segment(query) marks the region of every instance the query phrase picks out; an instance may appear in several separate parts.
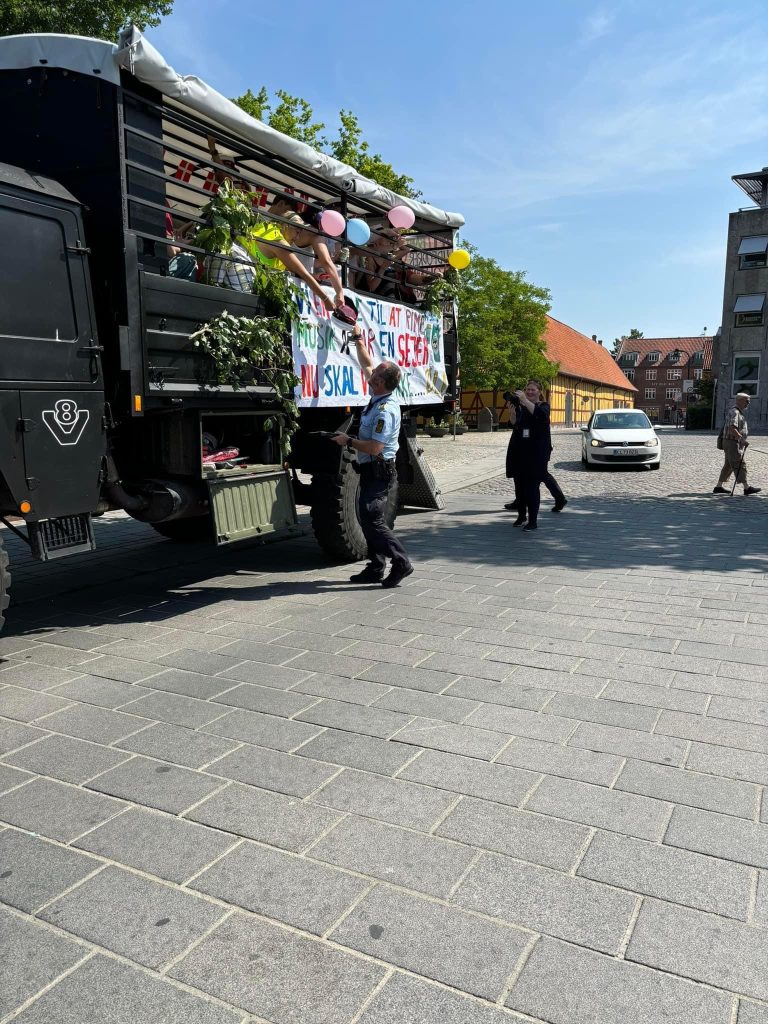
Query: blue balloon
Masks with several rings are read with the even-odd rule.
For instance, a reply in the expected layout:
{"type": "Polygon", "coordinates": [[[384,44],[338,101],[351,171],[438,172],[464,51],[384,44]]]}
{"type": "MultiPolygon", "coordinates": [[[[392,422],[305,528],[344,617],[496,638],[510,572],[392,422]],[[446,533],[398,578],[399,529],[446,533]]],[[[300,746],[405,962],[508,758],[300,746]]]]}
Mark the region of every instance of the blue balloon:
{"type": "Polygon", "coordinates": [[[371,234],[370,228],[366,222],[357,218],[352,218],[347,223],[347,239],[351,244],[359,246],[365,245],[369,241],[371,234]]]}

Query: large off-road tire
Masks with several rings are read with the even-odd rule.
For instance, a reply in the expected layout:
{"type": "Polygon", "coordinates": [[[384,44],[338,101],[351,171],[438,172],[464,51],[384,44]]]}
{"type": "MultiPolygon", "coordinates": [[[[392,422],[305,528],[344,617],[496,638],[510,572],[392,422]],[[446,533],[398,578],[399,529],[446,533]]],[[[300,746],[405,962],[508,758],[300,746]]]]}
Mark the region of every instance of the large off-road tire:
{"type": "MultiPolygon", "coordinates": [[[[351,463],[344,461],[342,465],[340,474],[318,473],[312,476],[311,516],[313,531],[320,546],[332,559],[339,561],[356,561],[366,557],[367,545],[359,521],[357,500],[360,480],[351,463]]],[[[390,489],[386,514],[387,523],[393,527],[397,514],[398,488],[396,483],[390,489]]]]}
{"type": "Polygon", "coordinates": [[[7,552],[5,551],[2,539],[0,539],[0,628],[1,630],[4,622],[4,613],[10,603],[9,590],[11,582],[11,574],[8,568],[9,564],[9,560],[7,552]]]}
{"type": "Polygon", "coordinates": [[[161,535],[176,542],[183,543],[201,542],[211,540],[213,536],[213,527],[210,515],[204,515],[150,524],[161,535]]]}

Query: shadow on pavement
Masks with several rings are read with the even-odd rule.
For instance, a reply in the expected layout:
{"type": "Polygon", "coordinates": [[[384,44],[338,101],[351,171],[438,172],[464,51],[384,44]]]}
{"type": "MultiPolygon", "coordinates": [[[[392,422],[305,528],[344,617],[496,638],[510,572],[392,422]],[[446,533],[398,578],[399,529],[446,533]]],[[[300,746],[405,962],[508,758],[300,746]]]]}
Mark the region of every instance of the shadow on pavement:
{"type": "MultiPolygon", "coordinates": [[[[465,494],[449,498],[445,512],[410,515],[399,520],[399,531],[417,568],[433,561],[461,566],[486,565],[510,569],[510,577],[538,569],[555,568],[590,571],[651,571],[765,573],[768,569],[768,503],[764,499],[720,498],[682,495],[663,498],[602,496],[571,499],[565,512],[553,516],[549,501],[543,502],[537,533],[525,533],[511,526],[514,515],[499,508],[498,498],[465,494]]],[[[368,589],[346,582],[328,562],[311,537],[257,547],[220,551],[203,544],[176,545],[125,523],[128,543],[114,546],[105,562],[91,562],[86,555],[73,558],[49,578],[46,566],[33,565],[34,571],[14,582],[6,635],[13,635],[42,622],[51,627],[67,625],[83,614],[97,624],[134,615],[137,621],[161,622],[193,607],[214,609],[221,602],[265,602],[274,597],[299,597],[299,605],[322,607],[336,595],[368,589]],[[317,579],[290,579],[310,572],[317,573],[317,579]]],[[[106,527],[116,534],[119,524],[106,527]]]]}

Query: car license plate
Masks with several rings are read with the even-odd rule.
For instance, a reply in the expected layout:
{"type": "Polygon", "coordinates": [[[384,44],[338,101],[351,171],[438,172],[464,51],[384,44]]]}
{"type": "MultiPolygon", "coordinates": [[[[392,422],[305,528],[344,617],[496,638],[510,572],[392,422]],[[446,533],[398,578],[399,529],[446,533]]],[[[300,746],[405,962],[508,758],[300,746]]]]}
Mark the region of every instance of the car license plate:
{"type": "Polygon", "coordinates": [[[613,453],[616,456],[637,456],[642,454],[642,451],[640,449],[632,448],[623,448],[621,449],[615,449],[613,453]]]}

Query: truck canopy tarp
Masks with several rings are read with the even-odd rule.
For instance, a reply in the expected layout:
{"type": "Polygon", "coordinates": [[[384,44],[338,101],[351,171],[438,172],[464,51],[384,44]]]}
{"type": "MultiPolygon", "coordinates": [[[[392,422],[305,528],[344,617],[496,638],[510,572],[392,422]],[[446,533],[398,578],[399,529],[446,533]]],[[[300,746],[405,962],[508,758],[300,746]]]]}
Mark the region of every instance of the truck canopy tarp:
{"type": "Polygon", "coordinates": [[[123,68],[140,81],[173,100],[196,111],[261,149],[315,175],[338,189],[366,200],[385,210],[401,204],[410,207],[419,219],[440,227],[457,229],[465,223],[461,214],[443,211],[431,205],[400,196],[358,173],[350,166],[281,133],[249,115],[238,106],[196,77],[179,75],[134,26],[121,33],[119,47],[104,41],[75,36],[52,34],[25,35],[0,38],[0,69],[17,69],[44,66],[62,68],[102,78],[114,84],[120,84],[119,67],[123,68]]]}

